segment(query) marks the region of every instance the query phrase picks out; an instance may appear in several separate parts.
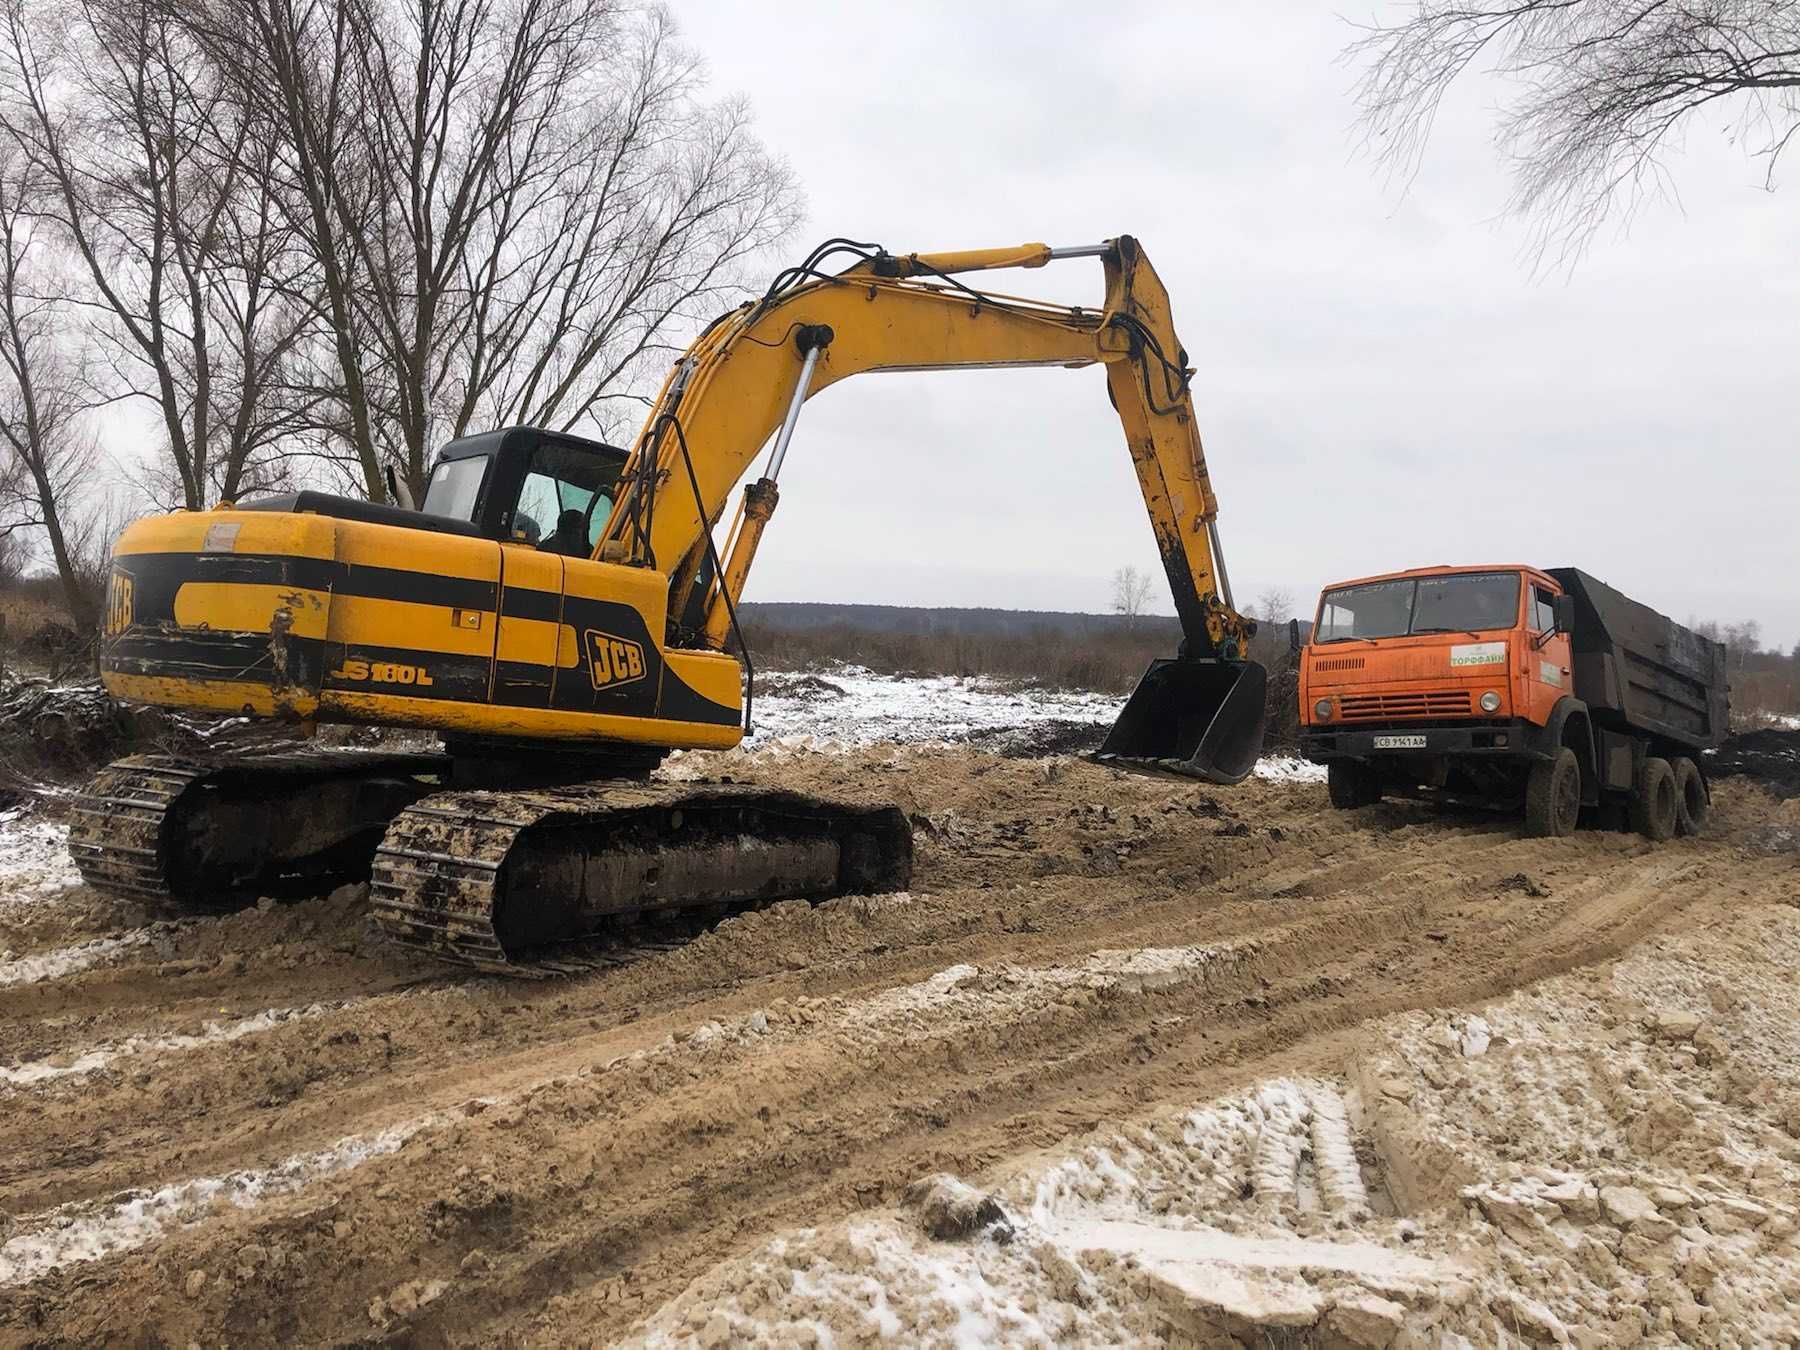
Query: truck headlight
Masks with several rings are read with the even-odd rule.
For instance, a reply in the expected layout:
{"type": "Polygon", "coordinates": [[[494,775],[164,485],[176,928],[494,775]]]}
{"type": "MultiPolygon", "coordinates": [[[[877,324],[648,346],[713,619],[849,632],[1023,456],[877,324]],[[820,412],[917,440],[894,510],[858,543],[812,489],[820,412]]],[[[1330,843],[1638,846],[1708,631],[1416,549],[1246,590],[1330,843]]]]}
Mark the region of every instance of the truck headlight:
{"type": "Polygon", "coordinates": [[[1482,711],[1489,713],[1496,713],[1500,708],[1503,701],[1499,692],[1490,690],[1480,695],[1479,704],[1482,711]]]}
{"type": "Polygon", "coordinates": [[[1322,698],[1315,703],[1314,709],[1315,715],[1319,720],[1329,720],[1332,714],[1332,702],[1330,698],[1322,698]]]}

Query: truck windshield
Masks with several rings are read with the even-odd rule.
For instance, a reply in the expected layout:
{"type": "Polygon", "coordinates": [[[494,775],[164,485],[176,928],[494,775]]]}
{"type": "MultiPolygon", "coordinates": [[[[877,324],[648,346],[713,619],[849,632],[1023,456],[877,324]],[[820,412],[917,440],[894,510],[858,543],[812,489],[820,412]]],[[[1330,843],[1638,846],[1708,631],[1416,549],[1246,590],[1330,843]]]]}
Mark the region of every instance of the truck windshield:
{"type": "Polygon", "coordinates": [[[1512,627],[1517,622],[1520,577],[1511,571],[1395,579],[1327,590],[1322,598],[1314,640],[1319,643],[1443,632],[1474,632],[1512,627]]]}

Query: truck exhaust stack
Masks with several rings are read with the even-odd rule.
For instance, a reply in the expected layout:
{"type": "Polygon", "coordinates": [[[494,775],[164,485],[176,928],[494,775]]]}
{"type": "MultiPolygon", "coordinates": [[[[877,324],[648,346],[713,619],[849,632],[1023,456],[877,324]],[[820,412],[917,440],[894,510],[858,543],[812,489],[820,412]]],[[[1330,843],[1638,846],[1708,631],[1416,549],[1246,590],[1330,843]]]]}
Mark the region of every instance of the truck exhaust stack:
{"type": "Polygon", "coordinates": [[[1098,761],[1127,767],[1167,771],[1222,784],[1237,784],[1250,774],[1262,752],[1266,723],[1266,671],[1259,663],[1190,658],[1156,659],[1142,678],[1096,755],[1098,761]]]}

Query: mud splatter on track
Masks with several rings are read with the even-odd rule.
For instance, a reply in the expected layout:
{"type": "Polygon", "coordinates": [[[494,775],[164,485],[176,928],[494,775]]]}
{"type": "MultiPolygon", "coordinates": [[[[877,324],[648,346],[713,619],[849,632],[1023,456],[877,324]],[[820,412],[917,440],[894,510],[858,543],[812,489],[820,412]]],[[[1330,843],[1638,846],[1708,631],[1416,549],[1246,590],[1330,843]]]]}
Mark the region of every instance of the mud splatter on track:
{"type": "MultiPolygon", "coordinates": [[[[830,1227],[893,1206],[922,1175],[978,1176],[1108,1127],[1286,1080],[1299,1086],[1266,1168],[1359,1213],[1355,1179],[1339,1164],[1363,1139],[1334,1102],[1367,1020],[1482,1003],[1548,976],[1612,960],[1649,936],[1688,931],[1748,905],[1800,899],[1792,857],[1739,846],[1782,809],[1754,787],[1722,784],[1713,834],[1655,848],[1624,834],[1527,841],[1509,820],[1394,803],[1340,815],[1317,784],[1255,781],[1235,789],[1120,774],[1083,761],[885,746],[837,753],[683,760],[736,778],[899,800],[915,817],[920,860],[911,894],[757,910],[622,968],[540,985],[473,977],[394,954],[367,940],[356,894],[177,924],[90,967],[0,988],[0,1065],[69,1064],[98,1047],[138,1046],[78,1077],[6,1089],[0,1116],[0,1244],[31,1242],[72,1215],[99,1222],[147,1196],[179,1201],[139,1243],[40,1259],[0,1292],[0,1342],[129,1339],[149,1325],[170,1342],[352,1341],[412,1334],[424,1342],[615,1340],[631,1333],[696,1279],[793,1229],[830,1227]],[[391,1140],[345,1167],[293,1168],[352,1141],[391,1140]],[[303,1009],[247,1035],[184,1041],[275,1009],[303,1009]]],[[[37,903],[0,906],[0,946],[13,962],[146,929],[150,916],[77,889],[37,903]]]]}

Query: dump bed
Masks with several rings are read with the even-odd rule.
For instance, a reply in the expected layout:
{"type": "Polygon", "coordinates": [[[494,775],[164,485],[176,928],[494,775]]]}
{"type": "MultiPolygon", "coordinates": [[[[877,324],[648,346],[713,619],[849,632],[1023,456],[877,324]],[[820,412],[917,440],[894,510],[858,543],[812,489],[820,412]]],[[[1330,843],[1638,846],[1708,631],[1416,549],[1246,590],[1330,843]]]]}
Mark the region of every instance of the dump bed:
{"type": "Polygon", "coordinates": [[[1611,729],[1658,736],[1695,750],[1717,746],[1727,735],[1727,673],[1724,647],[1574,568],[1547,569],[1574,599],[1575,615],[1571,637],[1574,693],[1588,705],[1597,725],[1611,729]]]}

